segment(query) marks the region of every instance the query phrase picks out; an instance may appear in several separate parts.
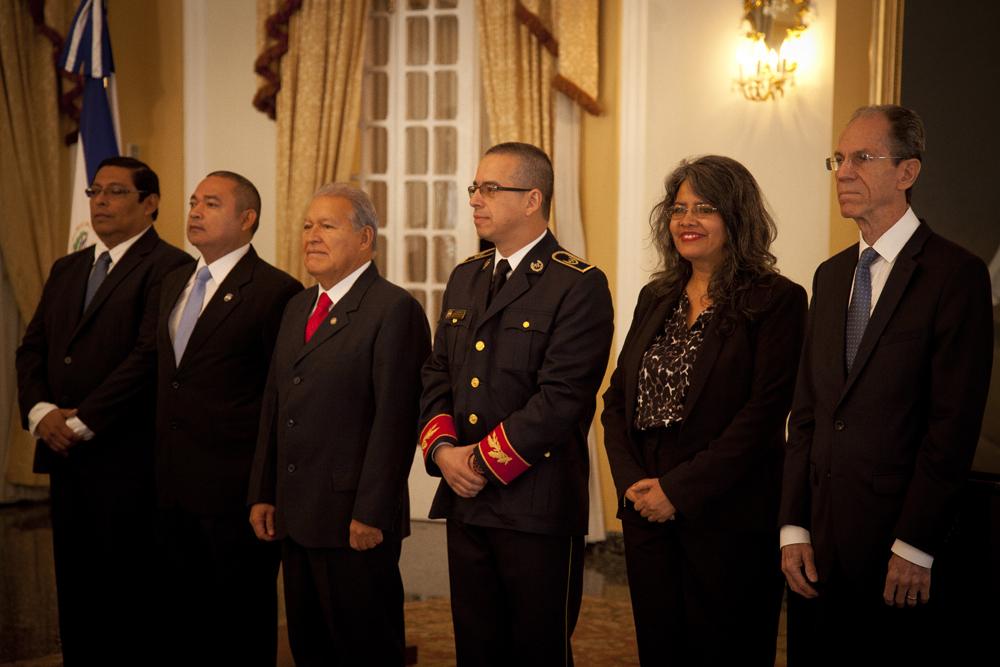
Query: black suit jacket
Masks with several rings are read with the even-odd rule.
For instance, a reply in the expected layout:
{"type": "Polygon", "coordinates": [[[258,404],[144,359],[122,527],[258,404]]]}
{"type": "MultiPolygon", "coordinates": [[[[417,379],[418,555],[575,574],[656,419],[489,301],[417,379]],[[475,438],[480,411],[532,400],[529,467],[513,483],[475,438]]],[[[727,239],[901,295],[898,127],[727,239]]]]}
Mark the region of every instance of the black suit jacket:
{"type": "Polygon", "coordinates": [[[899,253],[861,341],[851,372],[846,373],[844,336],[848,301],[859,250],[856,244],[823,263],[816,271],[807,333],[790,421],[780,521],[809,529],[821,578],[828,577],[836,561],[848,576],[883,576],[893,541],[897,538],[932,555],[941,547],[953,518],[957,494],[967,475],[978,439],[991,371],[992,349],[992,311],[990,281],[983,261],[932,232],[923,222],[899,253]]]}
{"type": "Polygon", "coordinates": [[[459,498],[442,479],[431,507],[431,518],[448,517],[475,525],[554,535],[583,535],[587,532],[589,464],[587,437],[595,409],[595,397],[606,367],[613,330],[613,312],[605,274],[563,250],[550,232],[523,258],[495,299],[487,306],[494,256],[493,249],[469,258],[454,269],[445,292],[433,352],[424,369],[421,423],[425,465],[430,475],[442,475],[433,460],[433,450],[445,440],[462,445],[480,443],[477,456],[489,482],[474,498],[459,498]],[[453,425],[451,436],[438,429],[441,414],[453,425]]]}
{"type": "MultiPolygon", "coordinates": [[[[785,441],[785,423],[792,397],[797,363],[804,333],[807,303],[804,289],[779,275],[754,286],[750,299],[753,317],[716,311],[705,330],[701,349],[693,366],[676,443],[668,454],[667,471],[660,480],[668,497],[678,510],[678,518],[696,520],[700,526],[742,531],[774,531],[780,487],[782,453],[785,441]]],[[[652,476],[645,468],[641,440],[634,426],[640,368],[645,354],[677,303],[659,296],[649,284],[640,293],[632,323],[604,400],[605,443],[620,503],[618,515],[622,520],[646,522],[624,499],[625,491],[637,481],[652,476]]]]}
{"type": "Polygon", "coordinates": [[[257,440],[262,395],[282,314],[289,299],[304,288],[297,280],[260,259],[252,247],[224,279],[198,319],[179,365],[176,361],[169,329],[169,318],[196,266],[190,265],[174,271],[164,279],[157,332],[157,413],[156,478],[158,502],[162,506],[177,506],[191,512],[208,515],[245,512],[250,470],[257,440]]]}
{"type": "Polygon", "coordinates": [[[25,428],[30,409],[41,400],[79,410],[78,417],[96,434],[93,440],[76,444],[65,459],[55,454],[40,440],[35,449],[35,472],[72,471],[90,479],[95,493],[116,493],[131,487],[149,488],[152,478],[154,379],[142,361],[155,347],[156,316],[162,279],[172,269],[193,262],[192,257],[160,240],[152,227],[129,248],[103,282],[86,311],[81,308],[94,258],[93,246],[55,261],[39,304],[17,352],[17,364],[20,411],[25,428]]]}
{"type": "Polygon", "coordinates": [[[409,533],[409,506],[407,480],[416,442],[421,366],[430,349],[429,327],[421,306],[408,292],[380,277],[374,263],[366,269],[344,297],[339,300],[308,343],[303,343],[306,324],[317,299],[318,288],[309,289],[292,298],[283,315],[266,387],[248,502],[276,504],[277,537],[289,537],[306,548],[348,547],[351,519],[382,529],[388,538],[399,539],[409,533]]]}

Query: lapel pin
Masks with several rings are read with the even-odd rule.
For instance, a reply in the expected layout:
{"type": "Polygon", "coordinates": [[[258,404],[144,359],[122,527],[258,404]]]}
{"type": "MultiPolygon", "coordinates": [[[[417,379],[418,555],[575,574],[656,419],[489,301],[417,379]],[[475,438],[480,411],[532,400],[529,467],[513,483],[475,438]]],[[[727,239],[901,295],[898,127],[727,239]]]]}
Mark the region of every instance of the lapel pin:
{"type": "Polygon", "coordinates": [[[224,296],[224,302],[228,302],[232,300],[235,296],[231,293],[226,293],[224,296]]]}
{"type": "Polygon", "coordinates": [[[493,259],[487,259],[484,263],[482,269],[480,270],[485,271],[486,271],[491,264],[492,260],[493,259]]]}
{"type": "Polygon", "coordinates": [[[337,323],[338,319],[337,317],[333,317],[332,319],[331,317],[330,323],[331,325],[335,325],[337,323]]]}
{"type": "Polygon", "coordinates": [[[544,267],[544,263],[540,260],[536,260],[531,263],[530,267],[532,271],[537,273],[542,271],[544,267]]]}

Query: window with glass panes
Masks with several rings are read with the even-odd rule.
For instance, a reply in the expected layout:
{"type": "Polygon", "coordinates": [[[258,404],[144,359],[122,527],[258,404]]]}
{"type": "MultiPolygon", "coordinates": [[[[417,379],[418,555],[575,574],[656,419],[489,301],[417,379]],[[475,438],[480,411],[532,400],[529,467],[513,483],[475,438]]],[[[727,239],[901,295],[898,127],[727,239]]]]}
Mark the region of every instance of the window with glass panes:
{"type": "Polygon", "coordinates": [[[445,283],[456,262],[477,251],[478,245],[465,187],[473,180],[477,161],[479,115],[476,74],[474,4],[472,0],[375,0],[370,9],[362,113],[362,186],[372,195],[380,222],[376,262],[382,275],[409,290],[422,304],[432,324],[437,320],[445,283]]]}

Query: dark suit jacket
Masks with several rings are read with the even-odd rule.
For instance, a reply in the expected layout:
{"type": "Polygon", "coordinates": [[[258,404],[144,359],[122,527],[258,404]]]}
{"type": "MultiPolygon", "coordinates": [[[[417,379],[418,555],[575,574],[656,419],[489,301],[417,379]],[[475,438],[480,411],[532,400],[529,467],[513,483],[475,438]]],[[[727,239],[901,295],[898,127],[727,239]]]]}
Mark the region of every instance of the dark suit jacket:
{"type": "Polygon", "coordinates": [[[549,233],[524,257],[492,303],[486,303],[493,270],[494,250],[471,257],[454,269],[446,288],[432,356],[424,367],[421,423],[424,427],[425,465],[430,475],[441,476],[432,455],[442,438],[430,434],[437,415],[448,415],[457,431],[451,440],[461,445],[481,443],[477,455],[490,483],[472,499],[459,498],[442,479],[431,508],[431,518],[449,517],[474,525],[553,535],[583,535],[587,532],[589,463],[587,436],[594,413],[596,394],[606,367],[613,330],[613,312],[605,274],[561,249],[553,234],[549,233]],[[521,474],[501,480],[497,475],[509,475],[519,468],[521,474]]]}
{"type": "Polygon", "coordinates": [[[262,395],[282,314],[289,299],[304,288],[297,280],[260,259],[252,247],[225,278],[199,318],[178,367],[169,329],[169,318],[196,266],[186,266],[173,272],[164,279],[157,332],[157,420],[156,475],[158,503],[162,506],[175,506],[201,515],[244,513],[250,470],[257,440],[262,395]]]}
{"type": "Polygon", "coordinates": [[[416,445],[421,366],[430,349],[429,327],[422,308],[408,292],[380,277],[373,263],[335,306],[308,343],[303,343],[306,324],[315,304],[318,288],[307,289],[291,299],[283,316],[266,387],[248,502],[276,504],[277,537],[289,537],[306,548],[347,547],[351,519],[379,528],[396,540],[409,533],[409,508],[407,478],[416,445]]]}
{"type": "MultiPolygon", "coordinates": [[[[807,302],[805,289],[777,275],[773,281],[755,285],[750,298],[754,316],[737,315],[724,319],[724,311],[716,311],[705,331],[702,345],[693,367],[676,444],[668,454],[667,471],[660,481],[680,518],[697,521],[701,526],[748,531],[775,531],[786,420],[793,391],[796,368],[805,328],[807,302]]],[[[641,440],[634,426],[639,374],[644,355],[677,303],[659,296],[649,284],[641,291],[630,329],[604,399],[605,443],[619,499],[619,519],[646,523],[624,499],[625,492],[635,481],[652,476],[645,468],[641,440]]]]}
{"type": "Polygon", "coordinates": [[[68,408],[79,408],[78,417],[96,434],[93,440],[76,444],[66,459],[55,454],[40,440],[36,446],[35,471],[69,470],[89,479],[95,492],[110,493],[137,486],[148,489],[152,479],[154,379],[145,369],[141,358],[155,348],[156,316],[162,278],[172,269],[192,262],[192,257],[162,241],[151,227],[122,257],[103,282],[86,311],[81,312],[86,286],[94,258],[93,246],[55,261],[39,304],[17,352],[19,401],[23,425],[27,426],[27,414],[36,403],[44,401],[68,408]]]}
{"type": "Polygon", "coordinates": [[[809,529],[821,578],[828,577],[835,560],[849,577],[884,575],[892,543],[897,538],[932,555],[940,548],[954,515],[956,496],[967,475],[977,443],[991,371],[992,347],[992,315],[990,281],[982,260],[937,235],[923,222],[898,255],[864,334],[850,374],[845,369],[844,334],[848,304],[859,247],[854,245],[820,265],[815,275],[810,316],[789,427],[780,522],[809,529]]]}

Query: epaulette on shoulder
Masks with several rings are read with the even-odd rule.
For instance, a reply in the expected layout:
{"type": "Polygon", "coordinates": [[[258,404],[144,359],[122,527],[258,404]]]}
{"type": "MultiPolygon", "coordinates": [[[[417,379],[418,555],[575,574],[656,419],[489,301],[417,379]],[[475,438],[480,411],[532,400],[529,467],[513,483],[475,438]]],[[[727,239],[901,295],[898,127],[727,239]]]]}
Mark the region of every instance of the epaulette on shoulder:
{"type": "Polygon", "coordinates": [[[595,267],[584,260],[564,250],[558,250],[551,255],[552,260],[558,263],[580,272],[585,273],[595,267]]]}
{"type": "Polygon", "coordinates": [[[469,257],[465,259],[458,263],[458,265],[462,265],[471,262],[491,256],[494,252],[495,248],[490,248],[469,257]]]}

